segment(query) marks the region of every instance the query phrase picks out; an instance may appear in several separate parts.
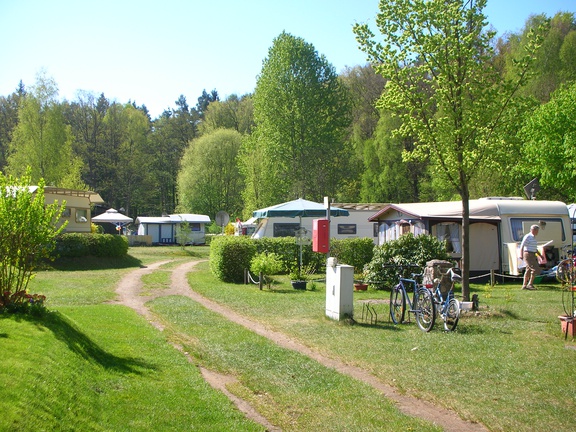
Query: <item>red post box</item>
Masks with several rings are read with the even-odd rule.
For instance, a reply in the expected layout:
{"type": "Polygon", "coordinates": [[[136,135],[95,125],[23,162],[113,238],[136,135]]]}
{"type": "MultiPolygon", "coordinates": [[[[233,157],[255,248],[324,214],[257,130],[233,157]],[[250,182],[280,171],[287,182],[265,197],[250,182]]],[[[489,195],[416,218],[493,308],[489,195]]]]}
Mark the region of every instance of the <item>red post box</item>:
{"type": "Polygon", "coordinates": [[[313,222],[313,248],[312,248],[314,252],[325,253],[329,253],[329,220],[325,219],[314,219],[313,222]]]}

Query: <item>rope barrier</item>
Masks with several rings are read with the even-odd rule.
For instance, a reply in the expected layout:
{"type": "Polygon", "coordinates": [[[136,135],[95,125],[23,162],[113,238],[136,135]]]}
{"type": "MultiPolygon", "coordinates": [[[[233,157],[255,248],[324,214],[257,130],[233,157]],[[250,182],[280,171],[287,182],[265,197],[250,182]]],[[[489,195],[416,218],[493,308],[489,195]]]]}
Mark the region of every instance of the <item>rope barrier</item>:
{"type": "Polygon", "coordinates": [[[248,282],[251,283],[258,285],[260,284],[260,281],[258,277],[258,280],[255,280],[252,276],[249,270],[246,270],[247,276],[248,278],[248,282]]]}
{"type": "MultiPolygon", "coordinates": [[[[249,281],[246,282],[258,285],[260,284],[260,278],[255,279],[252,275],[249,270],[246,270],[246,274],[249,281]]],[[[503,274],[495,273],[492,275],[495,277],[506,278],[516,280],[522,279],[522,276],[507,275],[503,274]]],[[[378,286],[382,286],[386,283],[383,281],[372,281],[364,280],[364,284],[365,283],[378,286]]],[[[470,281],[478,279],[490,277],[491,275],[490,273],[486,273],[486,274],[474,276],[469,278],[470,281]]],[[[310,282],[325,282],[325,278],[319,278],[317,279],[311,279],[310,282]]]]}

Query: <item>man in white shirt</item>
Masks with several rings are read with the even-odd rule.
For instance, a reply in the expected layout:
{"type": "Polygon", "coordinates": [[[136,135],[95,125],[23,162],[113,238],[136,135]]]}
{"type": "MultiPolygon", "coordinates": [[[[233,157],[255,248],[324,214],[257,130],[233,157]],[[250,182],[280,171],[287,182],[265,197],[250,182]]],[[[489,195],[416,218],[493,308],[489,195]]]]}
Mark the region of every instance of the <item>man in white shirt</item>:
{"type": "Polygon", "coordinates": [[[539,231],[539,225],[531,225],[530,232],[523,237],[520,248],[521,255],[526,265],[522,289],[527,290],[533,290],[537,289],[533,285],[534,279],[536,275],[540,274],[541,269],[537,258],[540,254],[537,247],[537,240],[535,238],[539,231]]]}

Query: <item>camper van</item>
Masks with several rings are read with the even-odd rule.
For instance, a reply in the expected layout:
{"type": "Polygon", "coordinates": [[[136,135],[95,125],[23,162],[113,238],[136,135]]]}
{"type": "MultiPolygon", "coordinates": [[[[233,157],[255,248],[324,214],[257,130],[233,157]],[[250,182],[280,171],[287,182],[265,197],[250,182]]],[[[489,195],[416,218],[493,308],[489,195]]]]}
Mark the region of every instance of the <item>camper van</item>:
{"type": "MultiPolygon", "coordinates": [[[[566,204],[558,201],[546,201],[526,200],[521,198],[493,197],[469,201],[470,209],[470,270],[472,274],[481,274],[493,270],[513,275],[521,274],[522,262],[519,257],[519,247],[523,237],[534,223],[539,225],[538,244],[546,258],[541,264],[547,269],[556,265],[560,259],[564,258],[572,246],[572,227],[566,204]]],[[[399,204],[390,204],[369,219],[378,222],[378,244],[382,244],[409,232],[415,235],[430,234],[445,242],[448,250],[454,260],[458,261],[462,256],[462,204],[459,200],[450,202],[438,202],[399,204]]]]}
{"type": "MultiPolygon", "coordinates": [[[[330,206],[348,210],[349,216],[330,217],[330,237],[338,239],[355,238],[371,238],[375,244],[377,243],[378,227],[378,223],[368,221],[368,219],[387,204],[334,203],[330,206]]],[[[313,218],[306,217],[302,218],[275,217],[259,219],[254,232],[251,238],[295,236],[296,231],[301,227],[306,230],[305,234],[310,240],[312,237],[313,218]]],[[[249,221],[254,223],[254,219],[249,221]]]]}
{"type": "Polygon", "coordinates": [[[179,243],[196,245],[205,244],[205,225],[211,222],[208,215],[192,214],[174,214],[157,217],[145,217],[141,216],[136,219],[136,223],[138,227],[137,235],[142,236],[150,236],[150,244],[174,244],[179,243]],[[179,239],[178,235],[186,235],[187,239],[179,239]],[[187,229],[181,230],[183,224],[187,225],[187,229]]]}

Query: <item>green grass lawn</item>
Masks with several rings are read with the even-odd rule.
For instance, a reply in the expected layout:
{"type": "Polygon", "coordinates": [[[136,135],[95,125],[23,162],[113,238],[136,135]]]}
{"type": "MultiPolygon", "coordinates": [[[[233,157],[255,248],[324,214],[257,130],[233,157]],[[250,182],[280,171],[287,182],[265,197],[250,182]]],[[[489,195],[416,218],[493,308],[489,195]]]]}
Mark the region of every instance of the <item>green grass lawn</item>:
{"type": "Polygon", "coordinates": [[[519,284],[501,284],[494,287],[473,285],[472,292],[480,295],[480,313],[463,314],[456,333],[444,333],[439,322],[431,333],[422,333],[414,323],[395,326],[387,319],[387,304],[379,306],[379,321],[375,326],[361,321],[362,299],[388,298],[389,293],[384,291],[354,292],[356,325],[349,325],[325,319],[325,290],[321,283],[316,291],[301,292],[288,289],[288,280],[283,280],[271,291],[259,291],[256,287],[224,284],[215,281],[202,264],[203,271],[190,274],[189,281],[193,289],[279,331],[283,331],[327,355],[367,369],[384,381],[400,390],[455,410],[464,418],[482,423],[492,430],[551,430],[571,429],[576,422],[576,398],[573,391],[572,371],[576,356],[575,345],[572,340],[565,341],[557,316],[563,313],[560,285],[540,285],[538,292],[522,291],[519,284]]]}
{"type": "MultiPolygon", "coordinates": [[[[48,295],[49,316],[37,320],[0,316],[0,410],[0,430],[264,430],[258,425],[245,419],[222,394],[211,389],[200,376],[197,364],[238,378],[228,389],[257,407],[260,413],[284,430],[306,431],[329,430],[437,430],[432,424],[404,416],[372,387],[330,370],[304,356],[282,348],[204,308],[189,299],[175,296],[156,299],[149,305],[167,327],[161,333],[129,308],[106,303],[114,298],[115,285],[126,272],[157,261],[176,260],[145,277],[145,293],[169,284],[168,269],[189,259],[207,259],[208,247],[158,248],[130,248],[130,257],[124,263],[66,262],[38,274],[30,290],[48,295]],[[170,342],[181,344],[193,359],[193,365],[170,342]]],[[[188,276],[191,287],[202,294],[276,330],[281,331],[329,357],[365,368],[383,381],[403,391],[457,411],[463,418],[484,423],[491,431],[570,430],[576,422],[576,403],[572,370],[576,355],[574,342],[564,340],[557,316],[562,313],[561,296],[557,285],[540,286],[538,292],[521,291],[519,284],[503,284],[492,288],[474,285],[472,291],[480,296],[481,313],[463,315],[456,333],[444,333],[439,324],[427,335],[416,328],[415,323],[395,326],[388,321],[386,305],[380,305],[377,325],[361,321],[362,299],[388,298],[387,291],[354,292],[356,325],[326,319],[324,284],[316,283],[316,290],[294,291],[284,277],[270,290],[259,290],[257,286],[225,284],[212,277],[205,262],[188,276]]]]}

